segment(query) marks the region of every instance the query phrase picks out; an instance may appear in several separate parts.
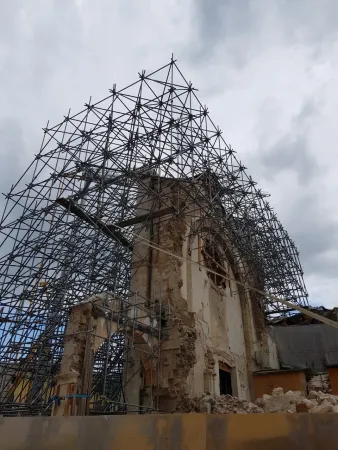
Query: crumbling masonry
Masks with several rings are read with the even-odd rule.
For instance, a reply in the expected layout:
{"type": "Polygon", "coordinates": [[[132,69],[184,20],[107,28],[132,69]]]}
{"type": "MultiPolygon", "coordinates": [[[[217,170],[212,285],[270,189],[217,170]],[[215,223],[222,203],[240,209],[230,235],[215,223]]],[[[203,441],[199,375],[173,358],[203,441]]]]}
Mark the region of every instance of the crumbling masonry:
{"type": "MultiPolygon", "coordinates": [[[[264,328],[264,314],[261,304],[255,304],[256,299],[235,282],[242,281],[241,273],[236,268],[235,257],[229,258],[235,266],[225,263],[225,252],[231,252],[225,229],[221,239],[215,239],[217,228],[210,219],[203,218],[199,203],[191,201],[192,190],[197,189],[204,191],[207,187],[205,177],[182,185],[179,181],[150,176],[145,183],[152,184],[152,189],[146,190],[148,195],[140,195],[139,210],[160,211],[163,205],[176,212],[152,219],[152,223],[140,234],[141,239],[135,248],[137,254],[132,262],[134,272],[132,289],[156,301],[149,289],[151,282],[162,281],[162,301],[172,313],[170,317],[170,337],[161,345],[161,365],[159,374],[160,410],[170,411],[190,397],[199,396],[204,393],[220,394],[219,371],[223,369],[230,372],[234,395],[249,400],[252,396],[252,372],[260,368],[279,368],[276,349],[264,328]],[[225,275],[226,279],[209,272],[208,268],[225,275]],[[153,249],[146,243],[154,244],[162,250],[153,249]]],[[[141,384],[127,388],[127,393],[137,402],[142,388],[141,384]]]]}

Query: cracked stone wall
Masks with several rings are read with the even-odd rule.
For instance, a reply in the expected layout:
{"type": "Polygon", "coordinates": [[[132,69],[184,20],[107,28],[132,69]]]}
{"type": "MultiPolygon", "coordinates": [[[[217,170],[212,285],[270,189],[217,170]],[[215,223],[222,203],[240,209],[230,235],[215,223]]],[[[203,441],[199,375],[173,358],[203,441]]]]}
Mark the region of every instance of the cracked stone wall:
{"type": "MultiPolygon", "coordinates": [[[[232,368],[232,376],[233,394],[241,398],[250,398],[246,349],[241,306],[239,295],[234,285],[223,290],[217,288],[209,277],[206,270],[195,265],[191,265],[192,280],[191,285],[191,301],[190,308],[195,313],[197,334],[196,349],[196,354],[198,362],[194,367],[190,375],[191,394],[197,396],[206,391],[212,393],[219,394],[219,363],[225,363],[232,368]]],[[[198,260],[198,246],[193,241],[192,260],[198,260]]],[[[228,273],[231,278],[233,273],[228,269],[228,273]]]]}
{"type": "MultiPolygon", "coordinates": [[[[215,284],[208,274],[207,268],[197,266],[192,261],[203,262],[203,249],[206,245],[201,234],[195,232],[196,225],[201,219],[200,207],[189,200],[189,186],[183,187],[178,182],[161,179],[152,185],[152,199],[146,193],[151,179],[140,197],[140,209],[143,213],[154,205],[155,210],[171,207],[175,208],[175,214],[154,218],[152,223],[137,225],[142,227],[142,235],[167,251],[184,258],[183,261],[157,250],[151,250],[141,243],[136,245],[134,249],[132,289],[155,301],[159,291],[153,288],[161,284],[161,302],[169,307],[170,314],[169,318],[170,336],[162,345],[161,352],[160,391],[160,408],[165,411],[171,411],[184,398],[200,395],[204,392],[219,394],[219,366],[225,364],[231,371],[233,394],[244,399],[250,399],[253,393],[252,380],[252,371],[278,364],[277,358],[273,356],[275,349],[268,341],[267,334],[252,307],[250,295],[239,288],[235,280],[220,287],[215,284]],[[161,204],[158,199],[157,192],[161,192],[161,204]],[[152,287],[149,291],[149,276],[152,287]]],[[[231,278],[235,278],[230,265],[223,269],[231,278]]]]}
{"type": "MultiPolygon", "coordinates": [[[[206,268],[197,266],[188,260],[199,261],[198,248],[203,245],[203,240],[194,237],[185,240],[183,252],[187,257],[183,274],[184,282],[182,288],[183,295],[189,299],[189,311],[193,313],[195,318],[197,335],[195,347],[197,361],[189,375],[190,394],[198,396],[205,392],[219,394],[219,367],[225,364],[231,372],[233,394],[240,398],[250,400],[253,396],[253,388],[252,371],[265,368],[279,369],[276,346],[269,337],[266,330],[254,317],[255,312],[252,306],[252,300],[249,293],[242,290],[235,281],[227,282],[225,288],[219,288],[208,275],[206,268]]],[[[225,269],[229,277],[234,280],[235,276],[229,264],[225,269]]]]}

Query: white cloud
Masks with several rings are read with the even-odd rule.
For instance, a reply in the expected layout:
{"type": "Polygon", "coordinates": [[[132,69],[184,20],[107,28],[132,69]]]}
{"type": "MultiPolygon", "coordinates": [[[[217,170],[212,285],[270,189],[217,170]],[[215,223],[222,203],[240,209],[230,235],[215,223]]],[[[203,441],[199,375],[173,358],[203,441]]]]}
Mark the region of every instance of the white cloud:
{"type": "MultiPolygon", "coordinates": [[[[332,297],[338,287],[335,277],[335,267],[338,263],[337,210],[335,205],[338,182],[336,171],[338,165],[336,111],[338,103],[338,69],[337,33],[338,5],[334,0],[289,2],[281,0],[205,1],[151,0],[145,1],[37,0],[30,2],[16,0],[2,1],[0,23],[0,71],[1,101],[0,122],[11,120],[21,131],[19,147],[15,147],[21,162],[28,164],[37,151],[42,134],[41,130],[48,118],[56,124],[71,106],[73,111],[81,109],[91,94],[95,100],[105,96],[114,82],[120,87],[134,80],[141,69],[152,70],[167,62],[173,51],[187,78],[198,88],[201,101],[208,105],[213,120],[223,130],[225,139],[238,151],[238,155],[263,189],[272,192],[271,203],[300,250],[311,298],[332,306],[332,297]]],[[[0,153],[5,159],[8,148],[1,148],[0,153]]]]}

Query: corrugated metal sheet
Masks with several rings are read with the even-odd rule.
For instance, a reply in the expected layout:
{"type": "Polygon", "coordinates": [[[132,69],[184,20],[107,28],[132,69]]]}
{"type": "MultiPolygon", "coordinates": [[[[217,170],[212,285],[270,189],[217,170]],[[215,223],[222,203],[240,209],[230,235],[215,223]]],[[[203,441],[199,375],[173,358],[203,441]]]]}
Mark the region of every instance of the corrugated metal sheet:
{"type": "Polygon", "coordinates": [[[309,367],[315,372],[325,371],[327,365],[331,365],[338,364],[338,330],[327,325],[321,324],[286,326],[280,326],[270,327],[270,333],[272,338],[276,343],[280,358],[281,363],[283,367],[302,368],[309,367]]]}

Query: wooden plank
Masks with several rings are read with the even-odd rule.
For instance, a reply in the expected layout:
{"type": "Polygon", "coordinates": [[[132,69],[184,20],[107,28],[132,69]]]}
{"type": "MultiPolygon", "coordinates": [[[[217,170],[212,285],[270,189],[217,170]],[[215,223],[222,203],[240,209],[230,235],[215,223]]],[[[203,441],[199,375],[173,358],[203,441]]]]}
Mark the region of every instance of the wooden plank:
{"type": "Polygon", "coordinates": [[[133,218],[118,222],[115,226],[121,227],[125,227],[136,224],[140,223],[148,219],[153,219],[166,215],[173,214],[176,212],[176,208],[172,207],[168,207],[154,212],[150,212],[145,214],[134,217],[133,218]]]}
{"type": "Polygon", "coordinates": [[[64,208],[68,211],[75,215],[85,222],[100,229],[105,235],[114,239],[119,242],[126,247],[132,249],[133,245],[129,242],[115,226],[110,224],[106,224],[94,216],[90,216],[71,199],[61,198],[56,199],[56,203],[64,208]]]}

